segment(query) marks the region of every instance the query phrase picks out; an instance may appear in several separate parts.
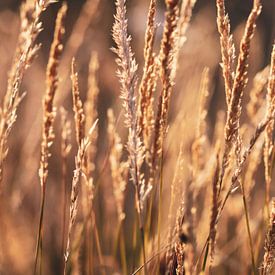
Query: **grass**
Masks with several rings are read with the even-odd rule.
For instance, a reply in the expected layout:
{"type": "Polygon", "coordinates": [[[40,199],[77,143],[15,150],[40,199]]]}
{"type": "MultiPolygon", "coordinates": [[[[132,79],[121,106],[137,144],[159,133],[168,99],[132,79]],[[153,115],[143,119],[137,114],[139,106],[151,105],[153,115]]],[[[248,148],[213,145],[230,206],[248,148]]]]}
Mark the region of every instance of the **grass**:
{"type": "Polygon", "coordinates": [[[275,67],[275,43],[270,38],[271,51],[259,40],[263,27],[258,22],[268,16],[262,12],[270,4],[257,0],[253,0],[247,15],[239,15],[244,24],[237,25],[225,0],[216,0],[216,6],[200,6],[200,1],[190,0],[141,1],[132,5],[125,0],[115,0],[113,8],[103,1],[87,0],[78,13],[72,3],[44,0],[25,1],[20,8],[20,22],[18,36],[1,103],[0,122],[0,274],[143,274],[273,274],[275,270],[274,183],[275,67]],[[55,23],[46,69],[41,60],[51,32],[47,28],[55,23]],[[137,7],[142,8],[144,19],[136,18],[137,7]],[[110,17],[103,15],[105,10],[111,9],[110,17]],[[144,43],[138,40],[142,28],[144,43]],[[49,12],[57,13],[55,21],[49,12]],[[147,13],[146,24],[141,26],[147,13]]]}

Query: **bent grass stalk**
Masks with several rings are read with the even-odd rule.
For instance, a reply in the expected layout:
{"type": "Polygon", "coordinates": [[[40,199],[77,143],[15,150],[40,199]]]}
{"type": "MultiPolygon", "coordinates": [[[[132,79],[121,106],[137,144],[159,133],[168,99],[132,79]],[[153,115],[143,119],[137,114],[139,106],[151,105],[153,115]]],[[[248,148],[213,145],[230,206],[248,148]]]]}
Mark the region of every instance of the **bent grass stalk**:
{"type": "Polygon", "coordinates": [[[64,275],[66,274],[67,266],[70,254],[71,238],[73,227],[74,226],[78,211],[78,203],[79,195],[78,197],[80,181],[81,176],[85,176],[83,169],[83,165],[86,153],[88,148],[90,144],[90,137],[97,124],[97,120],[96,120],[93,125],[88,134],[88,136],[84,136],[80,142],[80,146],[79,146],[77,154],[75,158],[75,168],[73,177],[72,182],[71,198],[70,211],[69,217],[70,217],[69,223],[67,240],[65,256],[64,275]]]}

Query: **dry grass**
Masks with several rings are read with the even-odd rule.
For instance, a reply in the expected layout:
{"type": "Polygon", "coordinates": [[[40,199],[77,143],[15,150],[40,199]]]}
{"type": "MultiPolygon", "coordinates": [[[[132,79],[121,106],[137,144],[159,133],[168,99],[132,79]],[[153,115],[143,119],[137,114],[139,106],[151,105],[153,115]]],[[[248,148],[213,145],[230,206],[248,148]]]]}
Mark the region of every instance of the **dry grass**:
{"type": "MultiPolygon", "coordinates": [[[[112,8],[107,1],[88,0],[80,7],[79,3],[37,0],[23,2],[20,8],[20,24],[15,20],[18,31],[17,44],[12,46],[10,41],[2,42],[15,53],[8,63],[10,67],[2,100],[0,114],[0,274],[164,274],[273,274],[275,269],[274,201],[275,127],[275,44],[271,37],[268,45],[263,43],[271,34],[262,27],[273,5],[259,0],[252,0],[246,15],[240,14],[233,16],[229,1],[217,0],[214,6],[196,0],[134,1],[115,0],[112,8]],[[53,31],[53,36],[49,56],[45,57],[48,35],[53,31]],[[56,21],[51,15],[56,12],[56,21]],[[55,23],[54,31],[49,27],[55,23]],[[47,64],[45,69],[43,57],[47,64]]],[[[0,38],[7,27],[1,20],[6,15],[0,11],[0,38]]],[[[4,75],[0,68],[0,79],[4,75]]]]}

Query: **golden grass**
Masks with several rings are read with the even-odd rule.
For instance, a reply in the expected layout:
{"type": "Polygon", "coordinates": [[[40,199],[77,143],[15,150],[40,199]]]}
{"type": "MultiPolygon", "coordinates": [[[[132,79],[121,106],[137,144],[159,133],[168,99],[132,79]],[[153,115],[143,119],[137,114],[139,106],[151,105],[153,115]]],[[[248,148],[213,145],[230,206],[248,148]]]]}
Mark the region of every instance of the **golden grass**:
{"type": "Polygon", "coordinates": [[[157,0],[141,1],[132,6],[125,0],[115,0],[113,8],[103,1],[87,0],[79,11],[75,12],[73,3],[54,4],[51,0],[30,0],[21,5],[19,35],[0,111],[0,274],[147,274],[175,275],[195,274],[273,274],[275,269],[274,198],[275,130],[275,45],[273,40],[271,54],[265,48],[260,36],[267,3],[254,0],[247,17],[240,16],[244,23],[242,33],[224,0],[216,0],[215,11],[210,6],[202,7],[194,0],[165,0],[163,6],[157,0]],[[35,55],[42,55],[46,40],[42,36],[54,19],[48,13],[58,9],[46,70],[40,58],[35,61],[35,55]],[[134,16],[140,6],[145,20],[145,29],[139,25],[142,20],[134,16]],[[135,43],[141,28],[144,34],[143,43],[135,43]],[[37,104],[42,98],[37,89],[45,90],[42,105],[37,104]],[[114,17],[104,15],[110,9],[114,17]],[[268,58],[260,57],[260,49],[268,58]],[[28,110],[38,113],[30,117],[28,110]],[[43,87],[42,74],[47,82],[43,87]],[[44,11],[46,20],[40,17],[44,11]],[[70,20],[76,14],[75,21],[70,20]]]}

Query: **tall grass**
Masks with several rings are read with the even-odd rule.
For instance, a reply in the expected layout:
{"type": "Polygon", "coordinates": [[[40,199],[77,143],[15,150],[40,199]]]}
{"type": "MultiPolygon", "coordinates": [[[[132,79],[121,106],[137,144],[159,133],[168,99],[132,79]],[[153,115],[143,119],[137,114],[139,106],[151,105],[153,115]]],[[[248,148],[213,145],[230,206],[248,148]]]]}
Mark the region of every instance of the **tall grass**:
{"type": "Polygon", "coordinates": [[[86,1],[80,9],[73,9],[77,3],[35,0],[24,2],[20,8],[19,34],[0,110],[0,274],[148,274],[273,274],[275,270],[274,197],[275,46],[271,38],[271,53],[261,40],[262,25],[269,3],[254,0],[246,15],[241,15],[242,24],[235,20],[228,1],[216,0],[215,8],[194,0],[136,1],[115,0],[112,8],[108,1],[86,1]],[[49,56],[42,58],[47,45],[47,36],[55,22],[49,56]],[[57,11],[56,19],[50,16],[57,11]]]}

